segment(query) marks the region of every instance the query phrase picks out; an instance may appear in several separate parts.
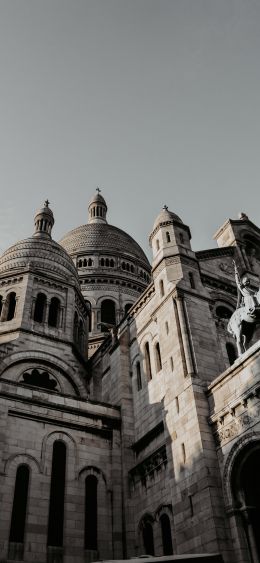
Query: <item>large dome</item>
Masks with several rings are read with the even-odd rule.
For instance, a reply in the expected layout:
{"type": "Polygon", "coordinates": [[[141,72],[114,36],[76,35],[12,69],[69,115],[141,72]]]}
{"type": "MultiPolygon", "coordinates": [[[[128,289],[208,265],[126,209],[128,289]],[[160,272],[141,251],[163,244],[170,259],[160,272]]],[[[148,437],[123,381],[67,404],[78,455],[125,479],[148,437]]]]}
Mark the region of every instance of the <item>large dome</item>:
{"type": "Polygon", "coordinates": [[[124,316],[145,289],[151,280],[151,267],[145,254],[139,245],[132,237],[122,230],[106,222],[107,205],[99,189],[91,199],[88,206],[88,223],[78,227],[69,232],[59,242],[72,258],[78,270],[82,294],[87,302],[91,314],[89,346],[90,355],[95,350],[102,340],[105,330],[110,326],[115,326],[124,316]]]}
{"type": "Polygon", "coordinates": [[[88,223],[90,224],[83,225],[71,231],[62,238],[60,243],[70,255],[77,254],[81,252],[98,252],[126,254],[134,260],[136,259],[141,262],[150,269],[150,266],[147,257],[137,242],[129,235],[122,230],[112,225],[105,223],[88,223]]]}

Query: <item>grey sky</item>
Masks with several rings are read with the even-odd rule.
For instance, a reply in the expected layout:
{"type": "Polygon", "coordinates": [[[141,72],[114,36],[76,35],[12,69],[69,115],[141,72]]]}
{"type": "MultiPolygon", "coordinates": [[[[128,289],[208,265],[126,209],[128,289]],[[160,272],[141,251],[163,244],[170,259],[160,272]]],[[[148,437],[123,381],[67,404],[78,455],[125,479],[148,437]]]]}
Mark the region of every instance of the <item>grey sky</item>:
{"type": "Polygon", "coordinates": [[[0,0],[0,236],[1,250],[33,232],[33,212],[48,196],[56,219],[54,238],[58,239],[68,230],[86,222],[88,200],[99,185],[109,206],[109,222],[124,229],[138,241],[149,255],[147,238],[155,218],[165,203],[191,227],[194,249],[211,247],[213,232],[229,217],[236,218],[239,211],[244,211],[260,226],[259,211],[260,64],[260,1],[254,0],[0,0]]]}

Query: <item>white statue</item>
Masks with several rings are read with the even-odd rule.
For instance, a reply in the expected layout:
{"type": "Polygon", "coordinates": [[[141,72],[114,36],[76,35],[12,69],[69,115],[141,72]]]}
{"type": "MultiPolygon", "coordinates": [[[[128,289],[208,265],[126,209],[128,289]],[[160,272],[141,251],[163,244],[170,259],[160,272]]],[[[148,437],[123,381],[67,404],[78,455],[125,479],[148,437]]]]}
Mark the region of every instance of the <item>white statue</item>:
{"type": "Polygon", "coordinates": [[[247,346],[253,335],[256,323],[260,322],[260,288],[257,293],[251,288],[248,276],[244,276],[242,280],[240,280],[236,264],[233,260],[235,271],[235,278],[237,287],[239,292],[237,308],[231,317],[227,328],[230,333],[235,337],[239,355],[243,354],[246,350],[247,346]]]}

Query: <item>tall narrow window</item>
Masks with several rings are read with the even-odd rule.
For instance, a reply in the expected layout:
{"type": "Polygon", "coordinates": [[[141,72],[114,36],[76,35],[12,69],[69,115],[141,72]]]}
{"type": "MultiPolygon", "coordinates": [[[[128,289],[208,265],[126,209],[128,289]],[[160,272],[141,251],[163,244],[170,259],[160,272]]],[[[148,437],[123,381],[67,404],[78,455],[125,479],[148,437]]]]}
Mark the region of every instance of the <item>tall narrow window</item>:
{"type": "Polygon", "coordinates": [[[128,303],[125,305],[124,312],[125,310],[125,314],[127,314],[127,313],[132,306],[134,304],[130,303],[128,303]]]}
{"type": "Polygon", "coordinates": [[[83,351],[84,345],[84,331],[83,322],[81,318],[79,321],[78,338],[78,342],[80,350],[83,351]]]}
{"type": "Polygon", "coordinates": [[[23,559],[23,545],[10,545],[11,544],[23,544],[24,542],[27,507],[28,496],[29,478],[29,469],[27,465],[21,465],[17,468],[13,504],[9,540],[9,551],[8,558],[23,559]],[[16,557],[13,557],[15,553],[16,557]]]}
{"type": "Polygon", "coordinates": [[[157,238],[156,240],[156,249],[159,250],[160,246],[159,240],[157,238]]]}
{"type": "Polygon", "coordinates": [[[86,302],[88,309],[89,313],[88,318],[88,331],[91,332],[92,328],[91,318],[92,316],[92,309],[91,304],[90,302],[86,300],[85,302],[86,302]]]}
{"type": "MultiPolygon", "coordinates": [[[[101,322],[110,324],[115,325],[116,323],[116,318],[115,305],[114,301],[113,301],[109,299],[105,299],[101,304],[101,322]]],[[[103,330],[106,328],[101,326],[101,330],[103,330]]]]}
{"type": "Polygon", "coordinates": [[[153,528],[151,523],[147,521],[144,525],[143,530],[143,540],[145,552],[148,555],[150,555],[154,556],[154,543],[153,528]]]}
{"type": "Polygon", "coordinates": [[[79,343],[78,342],[78,325],[79,321],[77,312],[75,312],[74,317],[73,334],[73,339],[75,344],[79,343]]]}
{"type": "Polygon", "coordinates": [[[60,306],[60,302],[58,298],[54,297],[51,300],[49,308],[48,323],[49,326],[54,327],[58,327],[59,320],[60,306]]]}
{"type": "Polygon", "coordinates": [[[64,510],[65,477],[66,469],[66,445],[61,441],[58,440],[54,442],[53,447],[52,469],[51,480],[50,496],[49,509],[48,534],[47,546],[51,546],[62,547],[63,543],[64,510]]]}
{"type": "Polygon", "coordinates": [[[184,237],[182,233],[180,233],[179,236],[181,244],[184,244],[184,237]]]}
{"type": "Polygon", "coordinates": [[[97,533],[98,529],[97,522],[97,490],[98,482],[96,477],[92,475],[86,476],[85,485],[85,543],[85,549],[97,550],[97,533]]]}
{"type": "Polygon", "coordinates": [[[142,389],[142,385],[141,372],[140,362],[138,361],[136,364],[136,369],[137,385],[137,389],[138,391],[142,389]]]}
{"type": "Polygon", "coordinates": [[[226,348],[230,365],[232,365],[235,361],[237,359],[237,355],[236,350],[233,344],[231,343],[226,343],[226,348]]]}
{"type": "Polygon", "coordinates": [[[155,352],[156,368],[157,372],[161,370],[162,368],[161,355],[160,350],[160,346],[158,342],[157,342],[155,346],[155,352]]]}
{"type": "Polygon", "coordinates": [[[163,514],[160,518],[161,529],[162,539],[163,551],[163,555],[169,555],[173,554],[173,550],[172,541],[171,531],[170,520],[167,514],[163,514]]]}
{"type": "Polygon", "coordinates": [[[168,244],[171,240],[170,235],[170,234],[167,230],[166,235],[166,240],[168,244]]]}
{"type": "Polygon", "coordinates": [[[189,276],[190,286],[192,289],[195,289],[195,285],[193,273],[189,272],[189,276]]]}
{"type": "Polygon", "coordinates": [[[16,294],[13,292],[12,292],[7,296],[6,305],[6,310],[7,312],[6,321],[9,321],[13,319],[15,314],[16,302],[16,294]]]}
{"type": "Polygon", "coordinates": [[[44,321],[44,317],[46,308],[46,303],[47,299],[45,295],[46,294],[40,293],[37,296],[35,304],[34,317],[34,321],[41,323],[44,321]]]}
{"type": "Polygon", "coordinates": [[[3,303],[3,299],[1,295],[0,297],[0,315],[1,315],[3,303]]]}
{"type": "Polygon", "coordinates": [[[150,353],[149,344],[147,341],[144,348],[145,362],[146,374],[148,381],[152,379],[151,364],[150,357],[150,353]]]}
{"type": "Polygon", "coordinates": [[[162,297],[163,297],[165,293],[164,290],[164,281],[162,279],[159,281],[160,295],[162,297]]]}

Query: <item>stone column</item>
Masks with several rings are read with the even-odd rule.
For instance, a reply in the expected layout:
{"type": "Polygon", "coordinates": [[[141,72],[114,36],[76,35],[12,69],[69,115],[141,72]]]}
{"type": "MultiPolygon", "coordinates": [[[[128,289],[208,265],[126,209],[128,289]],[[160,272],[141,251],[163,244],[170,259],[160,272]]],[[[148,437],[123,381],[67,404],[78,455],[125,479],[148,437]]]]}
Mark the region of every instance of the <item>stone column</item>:
{"type": "Polygon", "coordinates": [[[187,375],[194,375],[194,368],[192,354],[190,345],[189,330],[186,320],[184,306],[184,297],[180,296],[176,298],[177,309],[179,320],[182,340],[185,359],[187,371],[187,375]]]}

